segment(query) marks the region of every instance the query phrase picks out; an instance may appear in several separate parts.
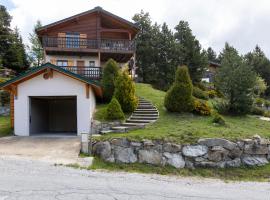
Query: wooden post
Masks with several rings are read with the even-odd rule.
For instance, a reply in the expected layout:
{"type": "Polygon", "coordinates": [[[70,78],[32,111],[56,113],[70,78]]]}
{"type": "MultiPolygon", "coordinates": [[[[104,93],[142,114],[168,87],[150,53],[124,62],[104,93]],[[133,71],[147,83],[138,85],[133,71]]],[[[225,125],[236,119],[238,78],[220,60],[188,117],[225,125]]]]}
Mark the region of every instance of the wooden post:
{"type": "Polygon", "coordinates": [[[129,34],[129,40],[131,40],[131,33],[129,31],[128,36],[129,34]]]}
{"type": "Polygon", "coordinates": [[[89,95],[90,85],[88,84],[84,85],[87,87],[85,87],[86,91],[86,98],[89,99],[89,95]]]}
{"type": "Polygon", "coordinates": [[[12,91],[10,91],[10,120],[11,128],[14,128],[14,95],[12,91]]]}
{"type": "Polygon", "coordinates": [[[99,50],[98,55],[98,66],[101,67],[101,54],[99,50]]]}

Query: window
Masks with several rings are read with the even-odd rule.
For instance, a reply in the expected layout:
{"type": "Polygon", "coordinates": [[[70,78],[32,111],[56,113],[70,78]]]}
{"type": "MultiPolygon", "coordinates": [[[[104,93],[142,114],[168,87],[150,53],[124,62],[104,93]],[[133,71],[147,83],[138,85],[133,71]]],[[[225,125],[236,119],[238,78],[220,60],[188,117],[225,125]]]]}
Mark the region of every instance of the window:
{"type": "Polygon", "coordinates": [[[89,61],[89,66],[91,67],[95,67],[95,61],[89,61]]]}
{"type": "Polygon", "coordinates": [[[57,66],[63,67],[67,67],[68,65],[68,61],[66,60],[57,60],[57,66]]]}
{"type": "Polygon", "coordinates": [[[78,33],[66,33],[66,47],[69,48],[79,48],[80,46],[80,34],[78,33]]]}

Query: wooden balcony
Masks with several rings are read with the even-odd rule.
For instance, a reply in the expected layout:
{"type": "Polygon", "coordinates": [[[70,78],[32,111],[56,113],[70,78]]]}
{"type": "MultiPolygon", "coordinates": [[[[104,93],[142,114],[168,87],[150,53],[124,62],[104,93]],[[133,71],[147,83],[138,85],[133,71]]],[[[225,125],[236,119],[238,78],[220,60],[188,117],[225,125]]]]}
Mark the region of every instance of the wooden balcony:
{"type": "Polygon", "coordinates": [[[102,39],[98,40],[92,39],[87,39],[76,37],[50,37],[46,36],[42,37],[42,44],[46,51],[55,51],[76,52],[98,52],[119,53],[134,53],[135,51],[135,41],[133,40],[129,40],[107,39],[102,39]]]}
{"type": "Polygon", "coordinates": [[[102,68],[100,67],[81,66],[59,66],[62,68],[71,72],[82,76],[89,79],[94,80],[100,80],[102,75],[102,68]]]}

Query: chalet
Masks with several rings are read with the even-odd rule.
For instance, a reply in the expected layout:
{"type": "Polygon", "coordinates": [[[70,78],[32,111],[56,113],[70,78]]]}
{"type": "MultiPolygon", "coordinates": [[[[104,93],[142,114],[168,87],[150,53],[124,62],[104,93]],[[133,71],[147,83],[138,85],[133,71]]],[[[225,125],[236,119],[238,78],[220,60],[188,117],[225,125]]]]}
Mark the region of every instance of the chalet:
{"type": "Polygon", "coordinates": [[[208,68],[205,73],[202,79],[202,81],[209,82],[207,83],[211,82],[210,83],[214,81],[214,78],[220,65],[219,63],[210,61],[208,67],[208,68]]]}
{"type": "Polygon", "coordinates": [[[91,129],[91,123],[95,108],[96,98],[102,98],[102,89],[100,83],[102,68],[108,59],[112,58],[118,62],[123,66],[131,60],[134,64],[135,54],[135,45],[134,38],[139,31],[138,27],[134,24],[105,10],[100,7],[96,8],[42,27],[36,30],[44,50],[45,62],[40,66],[34,67],[22,74],[0,85],[0,88],[10,92],[11,120],[15,135],[26,136],[40,134],[49,134],[60,133],[79,135],[82,133],[89,133],[91,129]]]}

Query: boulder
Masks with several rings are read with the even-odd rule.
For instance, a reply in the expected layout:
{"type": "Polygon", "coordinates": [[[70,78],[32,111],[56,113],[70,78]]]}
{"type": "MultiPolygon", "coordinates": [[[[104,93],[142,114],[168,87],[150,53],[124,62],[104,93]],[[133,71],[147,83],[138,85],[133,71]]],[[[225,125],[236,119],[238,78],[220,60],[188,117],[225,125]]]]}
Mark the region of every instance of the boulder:
{"type": "Polygon", "coordinates": [[[110,158],[111,154],[111,146],[109,142],[107,141],[103,142],[98,142],[93,146],[93,150],[94,154],[100,157],[104,160],[106,160],[110,158]]]}
{"type": "Polygon", "coordinates": [[[141,147],[142,145],[142,143],[140,142],[130,142],[130,146],[137,147],[141,147]]]}
{"type": "Polygon", "coordinates": [[[233,149],[229,151],[228,157],[232,158],[230,159],[240,158],[243,152],[243,150],[238,146],[233,149]]]}
{"type": "Polygon", "coordinates": [[[227,156],[229,152],[227,151],[229,150],[223,149],[225,148],[218,146],[214,146],[216,147],[212,147],[210,151],[208,153],[208,159],[211,161],[218,162],[224,160],[225,160],[225,159],[227,156]]]}
{"type": "Polygon", "coordinates": [[[146,149],[150,149],[156,145],[150,140],[144,140],[143,143],[144,148],[146,149]]]}
{"type": "Polygon", "coordinates": [[[205,155],[208,151],[208,150],[207,146],[203,145],[187,145],[189,146],[184,146],[182,150],[183,155],[189,157],[196,157],[205,155]]]}
{"type": "Polygon", "coordinates": [[[139,156],[138,154],[140,164],[141,163],[145,163],[157,165],[161,165],[163,162],[162,158],[162,154],[155,150],[139,150],[139,156]]]}
{"type": "Polygon", "coordinates": [[[226,161],[225,164],[226,167],[240,167],[241,165],[241,159],[239,158],[235,158],[234,160],[226,161]]]}
{"type": "Polygon", "coordinates": [[[163,146],[163,150],[164,152],[177,153],[181,151],[181,145],[176,144],[172,143],[165,143],[163,146]]]}
{"type": "Polygon", "coordinates": [[[167,160],[167,164],[172,166],[176,168],[184,168],[185,166],[185,162],[181,154],[171,153],[166,152],[163,154],[164,156],[167,160]]]}
{"type": "Polygon", "coordinates": [[[234,143],[228,140],[220,138],[207,138],[203,139],[200,139],[199,138],[198,143],[202,145],[206,145],[207,147],[220,146],[226,149],[231,150],[235,148],[237,146],[236,143],[234,143]]]}
{"type": "Polygon", "coordinates": [[[129,147],[129,141],[125,138],[118,138],[116,139],[112,139],[111,142],[112,145],[117,146],[125,147],[129,147]]]}
{"type": "Polygon", "coordinates": [[[242,157],[242,163],[248,166],[262,166],[266,164],[268,164],[268,159],[267,161],[266,156],[258,155],[245,155],[243,156],[242,157]]]}
{"type": "Polygon", "coordinates": [[[260,155],[267,155],[269,152],[268,146],[264,144],[246,144],[244,147],[244,152],[245,154],[260,155]]]}
{"type": "Polygon", "coordinates": [[[115,162],[122,163],[135,163],[137,160],[137,156],[134,154],[134,150],[131,148],[127,148],[119,146],[118,146],[114,148],[114,152],[115,162]]]}
{"type": "Polygon", "coordinates": [[[205,161],[201,162],[195,162],[195,166],[197,167],[208,168],[224,168],[225,166],[225,162],[214,162],[208,161],[205,161]]]}

